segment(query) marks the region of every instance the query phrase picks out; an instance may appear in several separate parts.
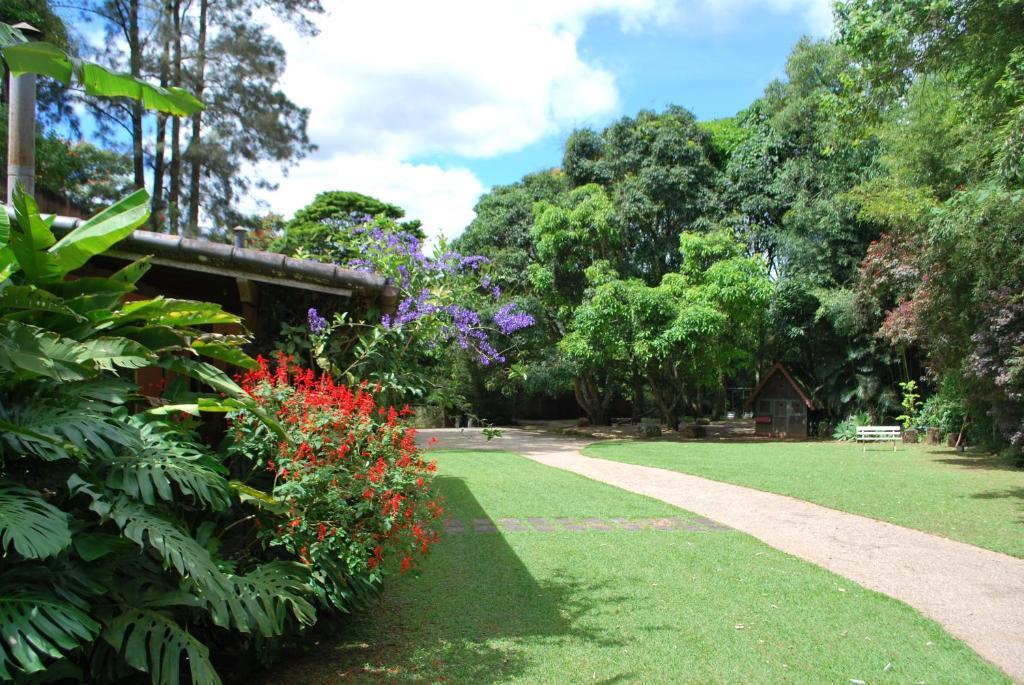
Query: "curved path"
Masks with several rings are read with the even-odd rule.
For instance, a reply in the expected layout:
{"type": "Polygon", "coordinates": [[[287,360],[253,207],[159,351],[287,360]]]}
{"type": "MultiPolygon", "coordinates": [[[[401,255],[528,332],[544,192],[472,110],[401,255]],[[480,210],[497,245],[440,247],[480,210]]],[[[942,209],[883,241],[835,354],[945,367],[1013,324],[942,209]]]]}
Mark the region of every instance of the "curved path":
{"type": "Polygon", "coordinates": [[[858,515],[846,513],[788,497],[662,469],[627,464],[583,456],[579,450],[592,442],[521,429],[503,429],[503,437],[487,442],[478,429],[443,429],[419,431],[420,440],[438,439],[436,448],[498,449],[518,453],[532,460],[663,501],[709,518],[749,534],[778,549],[811,562],[867,587],[905,602],[937,622],[1005,672],[1017,683],[1024,683],[1024,560],[858,515]]]}

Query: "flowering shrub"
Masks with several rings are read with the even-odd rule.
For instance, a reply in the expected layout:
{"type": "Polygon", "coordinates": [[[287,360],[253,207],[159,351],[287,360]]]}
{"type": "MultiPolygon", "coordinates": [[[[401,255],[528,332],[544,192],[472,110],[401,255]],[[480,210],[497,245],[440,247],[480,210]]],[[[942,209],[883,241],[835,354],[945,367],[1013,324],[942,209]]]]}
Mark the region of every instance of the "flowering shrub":
{"type": "Polygon", "coordinates": [[[483,366],[506,361],[505,351],[499,348],[496,336],[508,336],[535,324],[532,316],[517,309],[516,303],[510,301],[488,315],[503,295],[500,286],[493,282],[486,270],[491,260],[479,255],[465,255],[449,250],[443,244],[432,256],[424,255],[422,241],[411,233],[399,229],[386,221],[379,221],[352,230],[352,235],[359,256],[347,263],[350,268],[374,271],[390,278],[402,296],[395,314],[381,317],[382,327],[388,332],[411,335],[436,348],[440,342],[454,342],[458,348],[469,353],[483,366]]]}
{"type": "Polygon", "coordinates": [[[289,440],[274,439],[254,416],[244,411],[232,415],[235,450],[249,457],[273,498],[259,518],[261,534],[267,546],[281,548],[311,568],[312,584],[323,602],[347,610],[357,602],[360,591],[380,580],[385,559],[394,558],[402,573],[414,567],[417,557],[426,554],[439,535],[436,524],[444,511],[430,492],[434,463],[424,461],[414,441],[414,430],[402,422],[411,410],[380,405],[365,382],[354,389],[294,364],[290,358],[280,355],[274,368],[263,358],[257,359],[259,367],[240,378],[242,387],[283,426],[289,440]]]}

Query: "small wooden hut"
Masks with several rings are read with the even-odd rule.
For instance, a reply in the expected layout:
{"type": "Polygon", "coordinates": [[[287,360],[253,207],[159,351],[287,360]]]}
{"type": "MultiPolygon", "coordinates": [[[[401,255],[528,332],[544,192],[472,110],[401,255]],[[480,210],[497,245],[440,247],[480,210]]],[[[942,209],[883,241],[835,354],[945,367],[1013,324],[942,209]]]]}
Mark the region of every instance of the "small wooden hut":
{"type": "Polygon", "coordinates": [[[769,437],[808,437],[808,412],[814,410],[814,404],[808,395],[781,363],[776,363],[757,385],[744,405],[744,411],[753,411],[755,423],[755,435],[769,437]]]}

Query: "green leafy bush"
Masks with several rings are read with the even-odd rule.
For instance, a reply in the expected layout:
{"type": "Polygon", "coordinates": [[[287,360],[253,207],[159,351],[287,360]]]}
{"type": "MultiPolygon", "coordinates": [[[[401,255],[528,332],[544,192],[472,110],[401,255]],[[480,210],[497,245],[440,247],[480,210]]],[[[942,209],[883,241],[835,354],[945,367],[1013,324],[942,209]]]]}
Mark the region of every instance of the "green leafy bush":
{"type": "Polygon", "coordinates": [[[833,438],[837,440],[848,441],[856,440],[857,427],[862,426],[870,425],[872,420],[869,414],[863,413],[853,415],[838,423],[833,433],[833,438]]]}
{"type": "Polygon", "coordinates": [[[952,432],[959,432],[964,423],[965,407],[963,398],[956,396],[953,392],[940,390],[940,392],[931,396],[924,402],[916,422],[922,432],[929,428],[938,428],[942,435],[952,432]]]}
{"type": "Polygon", "coordinates": [[[919,423],[919,416],[923,403],[919,401],[920,396],[916,382],[912,380],[899,383],[902,395],[901,406],[904,413],[896,417],[896,420],[901,422],[904,430],[914,430],[919,423]]]}
{"type": "Polygon", "coordinates": [[[291,559],[264,561],[246,552],[248,545],[221,544],[248,513],[218,456],[198,441],[187,423],[172,419],[183,411],[247,409],[272,433],[284,434],[238,385],[200,355],[253,366],[232,337],[213,334],[202,327],[239,321],[215,305],[162,298],[132,302],[126,299],[149,266],[143,259],[106,278],[69,278],[69,274],[134,230],[148,218],[148,196],[140,190],[58,239],[30,196],[14,194],[14,223],[0,210],[0,550],[0,627],[0,681],[60,677],[79,682],[108,682],[148,674],[153,683],[219,683],[207,645],[215,636],[220,644],[269,638],[316,619],[309,592],[307,567],[291,559]],[[154,365],[200,381],[215,393],[182,396],[180,405],[143,411],[132,371],[154,365]]]}

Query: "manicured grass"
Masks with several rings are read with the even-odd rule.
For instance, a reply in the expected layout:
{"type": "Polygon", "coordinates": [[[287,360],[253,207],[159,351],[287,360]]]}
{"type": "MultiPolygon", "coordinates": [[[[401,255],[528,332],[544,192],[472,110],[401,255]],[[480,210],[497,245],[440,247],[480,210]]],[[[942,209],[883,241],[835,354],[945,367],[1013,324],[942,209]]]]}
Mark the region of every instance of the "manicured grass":
{"type": "MultiPolygon", "coordinates": [[[[342,626],[322,628],[309,655],[281,664],[266,682],[291,684],[356,682],[553,683],[849,683],[853,678],[870,683],[1008,682],[1006,678],[931,621],[906,606],[766,546],[737,531],[629,531],[529,532],[449,534],[435,547],[420,577],[403,576],[388,586],[383,603],[342,626]]],[[[691,517],[670,506],[501,452],[438,453],[440,487],[450,512],[472,530],[472,519],[547,517],[691,517]]]]}
{"type": "Polygon", "coordinates": [[[584,450],[589,456],[668,469],[781,494],[944,536],[1018,557],[1024,557],[1024,469],[1015,468],[1006,459],[982,453],[958,453],[948,448],[900,445],[895,454],[889,446],[873,445],[865,453],[860,445],[837,442],[602,442],[584,450]]]}

